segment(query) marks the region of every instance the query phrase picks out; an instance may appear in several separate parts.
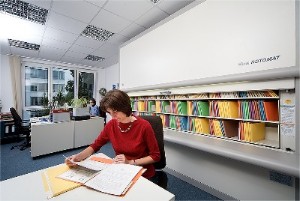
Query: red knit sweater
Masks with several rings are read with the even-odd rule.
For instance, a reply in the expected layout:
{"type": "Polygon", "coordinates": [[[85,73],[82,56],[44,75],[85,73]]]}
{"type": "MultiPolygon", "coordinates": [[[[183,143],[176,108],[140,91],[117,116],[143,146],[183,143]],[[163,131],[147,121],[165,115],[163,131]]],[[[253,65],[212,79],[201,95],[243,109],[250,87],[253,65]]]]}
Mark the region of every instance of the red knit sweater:
{"type": "MultiPolygon", "coordinates": [[[[124,154],[127,159],[130,160],[137,159],[149,156],[155,161],[160,161],[160,154],[158,145],[155,136],[154,132],[149,122],[136,116],[137,120],[132,123],[131,129],[127,132],[122,133],[119,128],[117,120],[113,119],[109,121],[103,130],[96,139],[93,144],[90,145],[94,150],[96,152],[104,145],[110,140],[116,155],[120,154],[124,154]]],[[[143,175],[144,177],[149,178],[155,175],[155,169],[153,164],[142,166],[147,169],[143,175]]],[[[126,130],[130,124],[124,124],[120,123],[121,130],[126,130]]]]}

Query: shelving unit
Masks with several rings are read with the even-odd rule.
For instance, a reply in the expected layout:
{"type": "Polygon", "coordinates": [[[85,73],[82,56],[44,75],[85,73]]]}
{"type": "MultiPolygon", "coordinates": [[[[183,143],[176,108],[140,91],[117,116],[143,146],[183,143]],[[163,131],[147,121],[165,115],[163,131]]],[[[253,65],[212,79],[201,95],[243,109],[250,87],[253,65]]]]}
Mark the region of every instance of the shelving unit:
{"type": "Polygon", "coordinates": [[[235,141],[242,143],[252,144],[262,146],[278,149],[293,151],[293,148],[286,149],[286,146],[281,147],[280,136],[280,129],[281,125],[280,118],[280,96],[283,92],[279,90],[251,90],[247,91],[200,93],[174,94],[164,94],[131,96],[131,104],[135,115],[156,115],[161,117],[165,129],[172,130],[188,134],[195,134],[235,141]]]}

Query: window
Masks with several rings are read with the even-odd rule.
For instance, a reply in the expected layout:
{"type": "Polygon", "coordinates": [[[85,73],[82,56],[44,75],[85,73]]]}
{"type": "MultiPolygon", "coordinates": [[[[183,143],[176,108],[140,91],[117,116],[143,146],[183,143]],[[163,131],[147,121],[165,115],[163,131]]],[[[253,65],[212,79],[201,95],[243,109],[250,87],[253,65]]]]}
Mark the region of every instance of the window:
{"type": "Polygon", "coordinates": [[[46,100],[46,97],[48,97],[48,70],[47,68],[37,67],[33,67],[25,66],[25,107],[34,106],[42,106],[46,100]]]}
{"type": "Polygon", "coordinates": [[[57,106],[62,106],[66,103],[71,106],[71,100],[76,97],[85,97],[88,99],[94,97],[95,85],[95,72],[91,70],[77,70],[77,69],[51,65],[47,64],[25,63],[23,67],[24,67],[24,76],[25,80],[24,95],[24,102],[25,110],[34,108],[35,110],[40,108],[41,109],[48,108],[49,104],[57,101],[57,106]]]}
{"type": "Polygon", "coordinates": [[[52,91],[53,101],[57,101],[58,105],[61,106],[65,104],[66,103],[71,104],[71,101],[74,97],[74,75],[75,71],[74,70],[58,68],[54,67],[56,68],[52,68],[52,73],[53,77],[52,78],[52,91]]]}
{"type": "Polygon", "coordinates": [[[79,83],[78,81],[79,87],[78,95],[79,99],[81,97],[92,98],[94,94],[94,73],[83,72],[79,72],[79,83]]]}

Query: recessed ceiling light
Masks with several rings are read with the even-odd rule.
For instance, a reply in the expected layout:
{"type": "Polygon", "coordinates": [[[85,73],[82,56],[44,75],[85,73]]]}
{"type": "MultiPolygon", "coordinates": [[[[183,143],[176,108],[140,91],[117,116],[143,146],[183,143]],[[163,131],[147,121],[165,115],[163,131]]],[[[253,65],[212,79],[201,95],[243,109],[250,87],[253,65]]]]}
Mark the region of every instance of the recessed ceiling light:
{"type": "Polygon", "coordinates": [[[16,47],[21,48],[32,50],[38,51],[40,47],[40,45],[26,42],[17,40],[9,39],[8,38],[9,45],[12,46],[16,47]]]}
{"type": "Polygon", "coordinates": [[[93,61],[100,61],[100,62],[104,60],[105,58],[93,55],[87,55],[89,56],[85,57],[85,59],[93,61]]]}
{"type": "Polygon", "coordinates": [[[46,21],[47,13],[48,15],[48,10],[29,3],[19,0],[0,0],[0,11],[2,12],[9,13],[9,14],[17,16],[24,19],[29,20],[34,22],[39,23],[44,25],[46,21]]]}
{"type": "Polygon", "coordinates": [[[151,2],[155,4],[159,2],[161,0],[150,0],[151,2]]]}
{"type": "Polygon", "coordinates": [[[81,34],[82,35],[86,37],[89,37],[93,39],[101,41],[105,41],[109,39],[110,37],[114,35],[115,34],[111,32],[101,28],[98,28],[92,25],[88,25],[81,34]]]}

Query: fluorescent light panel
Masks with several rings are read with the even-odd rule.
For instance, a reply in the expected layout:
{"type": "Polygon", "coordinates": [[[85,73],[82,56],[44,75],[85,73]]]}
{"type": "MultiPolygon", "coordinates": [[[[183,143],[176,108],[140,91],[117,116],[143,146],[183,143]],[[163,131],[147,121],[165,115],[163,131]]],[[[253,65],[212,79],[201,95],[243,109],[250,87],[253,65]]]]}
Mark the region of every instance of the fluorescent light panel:
{"type": "Polygon", "coordinates": [[[114,33],[101,28],[98,28],[92,25],[88,25],[81,34],[83,36],[91,38],[97,40],[101,41],[105,41],[109,39],[110,37],[114,35],[114,33]]]}
{"type": "Polygon", "coordinates": [[[0,0],[0,11],[3,12],[20,17],[20,18],[39,23],[44,25],[46,21],[47,13],[48,15],[48,10],[29,3],[23,1],[17,0],[0,0]]]}
{"type": "Polygon", "coordinates": [[[100,62],[104,60],[105,58],[93,55],[87,55],[89,56],[85,57],[85,59],[93,61],[100,61],[100,62]]]}
{"type": "Polygon", "coordinates": [[[17,40],[9,39],[8,38],[9,45],[12,46],[19,48],[22,48],[32,50],[38,51],[40,47],[40,45],[26,42],[17,40]]]}
{"type": "Polygon", "coordinates": [[[150,0],[151,2],[155,4],[159,2],[161,0],[150,0]]]}

